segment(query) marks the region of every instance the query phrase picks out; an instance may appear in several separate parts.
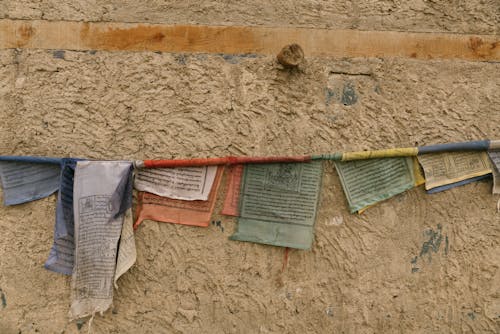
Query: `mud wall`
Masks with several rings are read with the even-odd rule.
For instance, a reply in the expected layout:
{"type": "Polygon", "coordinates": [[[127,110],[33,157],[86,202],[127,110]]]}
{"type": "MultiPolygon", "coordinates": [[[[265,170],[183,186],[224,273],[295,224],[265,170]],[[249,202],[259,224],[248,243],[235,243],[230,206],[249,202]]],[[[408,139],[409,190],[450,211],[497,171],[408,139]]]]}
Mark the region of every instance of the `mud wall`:
{"type": "MultiPolygon", "coordinates": [[[[397,58],[308,58],[299,71],[284,71],[271,56],[165,53],[11,49],[0,51],[0,153],[116,159],[324,153],[340,150],[359,150],[500,137],[500,62],[472,62],[456,60],[420,60],[397,58]]],[[[288,266],[282,271],[284,249],[227,240],[235,228],[235,220],[216,215],[222,224],[204,229],[147,221],[137,231],[138,262],[120,281],[112,310],[93,320],[92,329],[95,333],[491,333],[500,331],[500,215],[495,211],[498,198],[491,195],[491,182],[480,182],[428,196],[420,186],[370,209],[362,215],[349,215],[339,180],[331,164],[326,166],[314,244],[311,251],[290,250],[288,266]]],[[[459,5],[422,1],[399,5],[391,1],[351,2],[296,1],[258,2],[179,1],[107,2],[5,1],[0,4],[0,18],[228,25],[253,25],[498,34],[500,9],[497,1],[470,1],[459,5]]],[[[67,323],[71,279],[42,269],[52,243],[55,202],[55,196],[17,207],[0,207],[0,333],[85,333],[89,323],[67,323]]]]}

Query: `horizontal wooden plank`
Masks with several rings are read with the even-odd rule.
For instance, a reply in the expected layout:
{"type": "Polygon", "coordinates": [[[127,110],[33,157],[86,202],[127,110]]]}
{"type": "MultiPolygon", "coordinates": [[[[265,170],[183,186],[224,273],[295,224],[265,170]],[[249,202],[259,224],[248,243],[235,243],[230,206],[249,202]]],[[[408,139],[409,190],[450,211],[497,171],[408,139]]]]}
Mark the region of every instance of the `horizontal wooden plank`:
{"type": "Polygon", "coordinates": [[[475,61],[500,61],[500,35],[474,35],[435,33],[420,33],[380,31],[337,30],[294,28],[227,26],[202,26],[147,24],[119,23],[103,22],[99,23],[32,20],[14,20],[2,19],[0,23],[0,49],[19,48],[82,50],[158,51],[169,52],[242,54],[248,53],[268,55],[276,55],[285,44],[296,43],[301,45],[307,57],[404,57],[420,59],[463,59],[475,61]]]}

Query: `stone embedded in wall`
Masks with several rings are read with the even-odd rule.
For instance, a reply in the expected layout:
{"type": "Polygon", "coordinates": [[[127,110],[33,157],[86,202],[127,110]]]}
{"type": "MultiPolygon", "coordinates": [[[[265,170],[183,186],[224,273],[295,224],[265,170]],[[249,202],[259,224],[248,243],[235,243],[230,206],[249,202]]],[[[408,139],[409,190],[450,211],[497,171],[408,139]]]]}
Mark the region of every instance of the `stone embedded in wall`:
{"type": "Polygon", "coordinates": [[[299,44],[294,43],[294,44],[287,45],[283,47],[277,56],[278,62],[286,68],[295,68],[301,64],[304,60],[304,52],[299,44]]]}

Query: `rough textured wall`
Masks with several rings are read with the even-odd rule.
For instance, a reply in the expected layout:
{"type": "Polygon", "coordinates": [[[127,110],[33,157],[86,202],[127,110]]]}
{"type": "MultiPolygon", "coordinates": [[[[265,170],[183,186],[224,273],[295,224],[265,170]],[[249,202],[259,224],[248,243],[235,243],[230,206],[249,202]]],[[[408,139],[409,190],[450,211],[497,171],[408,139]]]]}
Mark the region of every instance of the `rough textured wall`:
{"type": "Polygon", "coordinates": [[[144,22],[156,23],[228,25],[260,25],[314,27],[319,28],[343,28],[367,30],[437,31],[444,31],[474,33],[499,33],[500,7],[498,0],[457,0],[453,1],[441,0],[409,0],[403,1],[385,0],[353,1],[343,0],[339,1],[317,0],[281,0],[272,1],[260,0],[221,1],[213,0],[146,0],[142,1],[124,0],[59,1],[55,0],[5,0],[0,5],[0,18],[93,21],[144,22]]]}
{"type": "MultiPolygon", "coordinates": [[[[60,50],[0,50],[0,154],[27,154],[100,158],[136,158],[319,153],[500,137],[500,64],[457,61],[421,61],[405,59],[308,59],[300,71],[286,72],[271,57],[192,54],[163,54],[148,52],[76,52],[60,50]]],[[[491,180],[428,196],[420,186],[370,209],[362,215],[349,215],[339,180],[332,166],[327,164],[314,245],[311,251],[291,251],[287,268],[282,272],[284,249],[227,240],[235,228],[235,220],[218,215],[213,218],[222,221],[222,227],[197,228],[147,221],[137,230],[138,262],[120,281],[112,310],[92,321],[94,333],[439,333],[494,333],[500,331],[500,215],[495,211],[498,198],[491,195],[491,180]]],[[[67,321],[70,279],[42,269],[52,242],[55,197],[15,207],[0,207],[0,333],[86,333],[88,321],[81,326],[67,321]]],[[[159,22],[177,22],[226,23],[211,11],[171,12],[159,5],[143,6],[144,16],[130,13],[127,4],[105,16],[96,13],[102,6],[80,12],[72,5],[63,6],[44,1],[35,3],[7,1],[4,17],[37,17],[40,6],[49,8],[42,18],[100,20],[140,20],[147,16],[159,22]],[[31,15],[23,6],[34,8],[31,15]]],[[[404,18],[415,23],[415,30],[444,30],[492,32],[492,9],[477,19],[458,12],[461,6],[447,8],[458,16],[448,22],[431,13],[429,21],[419,21],[419,16],[404,18]]],[[[253,17],[254,21],[232,21],[228,23],[263,23],[324,26],[325,20],[313,18],[315,3],[306,2],[304,23],[296,20],[285,21],[272,6],[263,14],[253,7],[226,5],[253,17]]],[[[381,26],[374,23],[369,29],[398,29],[397,25],[381,26]]],[[[469,11],[492,6],[495,2],[486,3],[469,11]]],[[[345,15],[341,7],[330,12],[345,15]]],[[[213,11],[224,8],[213,2],[213,11]]],[[[372,7],[367,13],[378,15],[372,7]]]]}

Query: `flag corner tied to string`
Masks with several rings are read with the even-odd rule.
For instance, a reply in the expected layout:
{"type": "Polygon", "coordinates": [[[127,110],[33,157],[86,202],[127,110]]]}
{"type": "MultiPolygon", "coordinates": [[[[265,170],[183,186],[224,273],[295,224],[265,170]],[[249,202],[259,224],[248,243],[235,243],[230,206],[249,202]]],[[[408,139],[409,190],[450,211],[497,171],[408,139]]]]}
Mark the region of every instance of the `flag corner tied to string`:
{"type": "Polygon", "coordinates": [[[67,275],[71,275],[73,270],[74,260],[74,222],[73,199],[73,189],[74,175],[76,164],[80,159],[65,158],[61,160],[61,169],[59,185],[59,189],[56,207],[56,215],[54,231],[54,241],[47,260],[44,266],[47,270],[67,275]]]}
{"type": "Polygon", "coordinates": [[[414,157],[396,157],[394,158],[382,158],[361,160],[343,161],[335,161],[335,166],[347,199],[351,213],[357,212],[361,212],[368,207],[421,184],[421,177],[415,167],[414,157]]]}
{"type": "Polygon", "coordinates": [[[239,204],[242,176],[243,178],[244,165],[242,164],[235,165],[229,166],[227,176],[227,185],[226,190],[225,197],[221,214],[231,216],[239,216],[239,204]]]}
{"type": "Polygon", "coordinates": [[[237,230],[230,238],[230,240],[244,241],[301,249],[310,249],[313,241],[313,228],[316,217],[323,169],[321,160],[312,162],[292,163],[254,164],[246,165],[244,169],[240,197],[240,215],[237,230]]]}
{"type": "Polygon", "coordinates": [[[20,204],[48,197],[59,189],[59,178],[61,169],[60,165],[62,160],[58,158],[35,157],[25,156],[0,156],[0,180],[2,185],[4,196],[4,205],[8,206],[20,204]]]}
{"type": "Polygon", "coordinates": [[[495,194],[500,194],[500,141],[497,141],[496,145],[495,147],[494,145],[492,150],[488,151],[488,155],[491,161],[492,167],[493,180],[493,184],[492,193],[495,194]]]}
{"type": "Polygon", "coordinates": [[[134,228],[138,228],[142,221],[148,219],[163,222],[203,227],[208,227],[215,205],[224,166],[200,166],[198,167],[186,167],[143,169],[138,169],[135,181],[135,188],[139,190],[136,217],[134,228]]]}
{"type": "Polygon", "coordinates": [[[446,190],[486,178],[493,172],[486,151],[464,151],[456,150],[456,151],[432,153],[423,154],[418,156],[418,160],[423,168],[425,176],[425,189],[430,193],[434,193],[446,190]]]}
{"type": "Polygon", "coordinates": [[[74,264],[71,287],[72,301],[69,315],[72,320],[94,315],[96,313],[103,313],[111,306],[113,294],[113,286],[120,275],[128,270],[135,261],[135,243],[133,239],[132,224],[130,210],[132,199],[132,163],[124,161],[77,161],[74,176],[73,204],[74,210],[74,235],[75,245],[74,264]]]}

